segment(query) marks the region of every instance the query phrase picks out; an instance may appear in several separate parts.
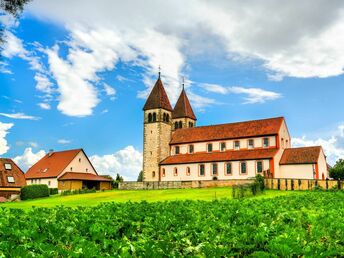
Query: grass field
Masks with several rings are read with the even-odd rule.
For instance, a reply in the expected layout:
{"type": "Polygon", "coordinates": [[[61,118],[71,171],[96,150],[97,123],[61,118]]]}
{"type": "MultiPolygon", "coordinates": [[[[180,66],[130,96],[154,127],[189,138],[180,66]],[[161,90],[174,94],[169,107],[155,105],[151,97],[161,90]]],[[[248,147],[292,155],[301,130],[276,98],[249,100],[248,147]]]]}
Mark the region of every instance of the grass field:
{"type": "MultiPolygon", "coordinates": [[[[130,201],[134,202],[141,201],[145,201],[152,202],[156,201],[179,200],[207,200],[209,201],[217,199],[231,199],[232,195],[231,188],[225,188],[180,189],[156,190],[115,190],[103,192],[84,194],[64,196],[57,195],[46,198],[9,203],[0,204],[0,207],[28,209],[34,206],[39,207],[50,207],[61,206],[61,205],[69,207],[86,206],[94,206],[104,202],[125,202],[130,201]]],[[[300,194],[296,192],[286,191],[279,191],[267,190],[262,194],[251,198],[260,198],[280,196],[294,194],[300,194]]]]}

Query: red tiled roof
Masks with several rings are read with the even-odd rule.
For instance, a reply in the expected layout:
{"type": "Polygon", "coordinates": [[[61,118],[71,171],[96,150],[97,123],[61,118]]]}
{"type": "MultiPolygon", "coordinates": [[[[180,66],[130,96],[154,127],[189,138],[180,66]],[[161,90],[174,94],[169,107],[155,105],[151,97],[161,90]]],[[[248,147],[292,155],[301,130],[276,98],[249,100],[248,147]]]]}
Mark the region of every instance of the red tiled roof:
{"type": "Polygon", "coordinates": [[[93,181],[111,181],[111,179],[100,176],[94,174],[88,173],[72,172],[68,172],[64,174],[57,180],[76,180],[93,181]]]}
{"type": "Polygon", "coordinates": [[[184,87],[177,102],[172,113],[172,118],[182,118],[187,117],[196,120],[196,117],[192,109],[191,105],[184,89],[184,87]]]}
{"type": "Polygon", "coordinates": [[[274,148],[269,149],[264,149],[242,150],[229,151],[221,152],[205,153],[183,154],[176,155],[170,156],[163,160],[159,165],[180,164],[193,163],[206,162],[229,161],[249,160],[264,159],[272,159],[278,150],[274,148]]]}
{"type": "Polygon", "coordinates": [[[280,162],[281,165],[296,164],[314,164],[318,162],[319,155],[321,150],[321,146],[315,146],[313,147],[309,147],[291,148],[285,149],[282,155],[280,162]]]}
{"type": "Polygon", "coordinates": [[[10,159],[4,158],[0,158],[0,186],[3,187],[21,187],[26,185],[25,175],[21,169],[17,166],[15,162],[14,162],[10,159]],[[9,183],[7,177],[13,177],[14,179],[14,183],[9,183]],[[5,169],[5,164],[11,164],[11,169],[9,170],[5,169]]]}
{"type": "Polygon", "coordinates": [[[160,78],[161,77],[159,77],[154,86],[143,108],[143,110],[155,109],[156,108],[162,108],[167,110],[172,111],[172,108],[169,101],[168,97],[166,93],[162,82],[160,78]]]}
{"type": "Polygon", "coordinates": [[[57,177],[68,165],[80,151],[84,151],[81,149],[76,149],[74,150],[70,150],[57,152],[53,152],[51,156],[49,153],[36,163],[26,172],[25,176],[27,179],[38,178],[46,178],[57,177]]]}
{"type": "Polygon", "coordinates": [[[170,144],[175,144],[197,142],[217,140],[259,136],[268,135],[275,135],[278,133],[282,123],[285,119],[282,117],[276,117],[278,118],[273,118],[258,120],[249,121],[215,125],[181,129],[176,130],[172,135],[172,138],[170,144]]]}

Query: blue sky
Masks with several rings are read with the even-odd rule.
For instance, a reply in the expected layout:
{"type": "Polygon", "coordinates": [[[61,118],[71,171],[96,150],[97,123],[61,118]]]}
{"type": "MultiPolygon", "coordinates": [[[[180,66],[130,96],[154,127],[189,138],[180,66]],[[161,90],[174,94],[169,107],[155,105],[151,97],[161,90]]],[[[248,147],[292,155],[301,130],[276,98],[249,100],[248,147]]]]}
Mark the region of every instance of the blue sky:
{"type": "Polygon", "coordinates": [[[25,169],[50,149],[59,150],[83,147],[101,173],[108,174],[121,173],[128,179],[135,179],[140,170],[142,159],[142,108],[146,96],[156,79],[159,65],[161,66],[163,82],[173,105],[181,89],[181,77],[185,77],[186,89],[198,119],[198,125],[215,124],[279,116],[285,116],[295,146],[322,145],[330,163],[344,156],[343,70],[344,62],[343,4],[339,2],[318,1],[315,7],[313,1],[306,1],[300,5],[297,1],[291,1],[283,6],[267,1],[239,5],[236,1],[219,1],[215,3],[200,1],[191,1],[184,5],[178,1],[167,1],[163,4],[154,1],[142,2],[129,1],[124,4],[116,1],[101,1],[96,5],[91,1],[46,1],[34,0],[26,9],[21,18],[16,22],[10,17],[2,15],[0,21],[6,30],[5,34],[7,41],[2,50],[3,57],[0,68],[0,155],[13,158],[25,169]]]}

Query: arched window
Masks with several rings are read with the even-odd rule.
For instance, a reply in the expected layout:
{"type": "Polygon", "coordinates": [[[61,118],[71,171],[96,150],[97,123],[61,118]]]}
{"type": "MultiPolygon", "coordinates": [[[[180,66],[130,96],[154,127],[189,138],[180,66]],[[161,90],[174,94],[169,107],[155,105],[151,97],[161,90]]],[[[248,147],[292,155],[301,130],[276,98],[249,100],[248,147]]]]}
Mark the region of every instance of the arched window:
{"type": "Polygon", "coordinates": [[[178,122],[175,122],[175,126],[174,124],[175,129],[178,129],[178,122]]]}
{"type": "Polygon", "coordinates": [[[191,172],[190,167],[187,167],[186,170],[186,175],[189,176],[190,176],[191,172]]]}
{"type": "Polygon", "coordinates": [[[148,122],[151,123],[152,121],[152,114],[150,112],[148,115],[148,122]]]}
{"type": "Polygon", "coordinates": [[[164,113],[163,116],[163,121],[166,122],[166,113],[164,113]]]}
{"type": "Polygon", "coordinates": [[[175,166],[174,171],[174,176],[178,176],[178,170],[175,166]]]}
{"type": "Polygon", "coordinates": [[[155,171],[152,172],[152,176],[154,179],[155,175],[155,171]]]}
{"type": "Polygon", "coordinates": [[[179,121],[178,126],[180,128],[182,128],[182,121],[179,121]]]}
{"type": "Polygon", "coordinates": [[[152,121],[155,122],[156,122],[156,113],[154,111],[153,116],[153,117],[152,121]]]}
{"type": "Polygon", "coordinates": [[[165,169],[164,167],[162,170],[162,175],[164,178],[166,174],[165,169]]]}
{"type": "Polygon", "coordinates": [[[189,122],[189,128],[193,127],[193,123],[191,122],[189,122]]]}
{"type": "Polygon", "coordinates": [[[166,122],[169,122],[169,114],[166,114],[166,122]]]}

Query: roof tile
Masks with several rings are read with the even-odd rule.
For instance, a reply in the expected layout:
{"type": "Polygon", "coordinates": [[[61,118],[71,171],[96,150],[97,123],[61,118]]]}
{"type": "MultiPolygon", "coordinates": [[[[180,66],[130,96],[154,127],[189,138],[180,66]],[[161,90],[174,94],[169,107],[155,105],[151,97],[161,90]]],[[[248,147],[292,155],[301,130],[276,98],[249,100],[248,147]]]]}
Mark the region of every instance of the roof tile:
{"type": "Polygon", "coordinates": [[[231,139],[249,137],[254,137],[268,135],[275,135],[279,132],[281,125],[284,120],[284,117],[279,117],[275,118],[270,118],[266,119],[232,123],[216,125],[196,127],[192,128],[186,128],[177,130],[173,133],[172,138],[170,144],[175,144],[207,141],[227,139],[231,139]]]}
{"type": "Polygon", "coordinates": [[[64,174],[57,180],[76,180],[95,181],[113,181],[109,178],[89,173],[75,172],[68,172],[64,174]]]}
{"type": "Polygon", "coordinates": [[[290,148],[284,150],[280,162],[281,165],[296,164],[314,164],[318,162],[319,154],[320,156],[321,146],[313,146],[311,147],[290,148]]]}

